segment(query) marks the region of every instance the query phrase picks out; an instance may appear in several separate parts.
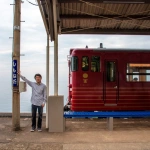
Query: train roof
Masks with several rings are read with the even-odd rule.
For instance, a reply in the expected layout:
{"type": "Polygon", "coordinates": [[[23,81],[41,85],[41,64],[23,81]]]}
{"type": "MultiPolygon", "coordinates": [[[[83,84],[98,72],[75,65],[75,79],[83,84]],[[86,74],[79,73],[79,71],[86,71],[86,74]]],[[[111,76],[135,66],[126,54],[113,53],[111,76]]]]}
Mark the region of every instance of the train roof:
{"type": "Polygon", "coordinates": [[[137,49],[133,48],[135,49],[129,48],[73,48],[69,50],[72,51],[86,51],[84,50],[89,51],[108,51],[106,52],[111,51],[111,52],[114,51],[124,51],[128,52],[126,51],[133,52],[131,51],[138,52],[136,51],[141,52],[145,52],[143,51],[148,52],[150,51],[150,49],[137,49]]]}

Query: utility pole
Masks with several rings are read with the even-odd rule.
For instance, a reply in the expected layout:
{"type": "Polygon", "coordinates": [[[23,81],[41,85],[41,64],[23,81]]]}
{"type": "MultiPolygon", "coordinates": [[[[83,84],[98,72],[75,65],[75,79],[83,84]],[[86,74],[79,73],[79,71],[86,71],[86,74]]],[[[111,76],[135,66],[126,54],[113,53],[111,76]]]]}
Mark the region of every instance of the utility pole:
{"type": "Polygon", "coordinates": [[[14,17],[13,34],[13,44],[12,61],[12,126],[13,130],[19,130],[20,128],[20,101],[19,84],[20,79],[19,76],[17,74],[18,71],[20,71],[20,28],[21,10],[21,0],[14,0],[14,17]]]}

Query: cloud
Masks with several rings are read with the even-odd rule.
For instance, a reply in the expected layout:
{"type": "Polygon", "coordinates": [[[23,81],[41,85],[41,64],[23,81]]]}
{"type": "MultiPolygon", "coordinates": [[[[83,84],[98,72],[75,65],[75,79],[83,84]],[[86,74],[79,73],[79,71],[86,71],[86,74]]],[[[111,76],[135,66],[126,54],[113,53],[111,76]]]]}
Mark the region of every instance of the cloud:
{"type": "Polygon", "coordinates": [[[13,6],[12,6],[9,4],[13,2],[11,1],[0,1],[0,9],[1,11],[0,16],[1,20],[0,27],[0,51],[5,50],[11,50],[12,48],[12,39],[9,39],[9,37],[12,37],[13,19],[12,20],[13,16],[12,14],[13,10],[13,6]]]}
{"type": "MultiPolygon", "coordinates": [[[[33,81],[34,81],[33,75],[38,72],[43,75],[43,82],[46,83],[46,47],[47,37],[46,33],[40,12],[38,7],[32,5],[25,1],[21,6],[21,20],[26,22],[21,22],[21,42],[20,47],[21,53],[26,55],[20,57],[21,61],[21,71],[24,76],[33,81]]],[[[133,48],[150,49],[150,36],[113,35],[59,35],[58,53],[58,58],[59,66],[58,70],[59,74],[58,73],[59,79],[59,94],[64,95],[65,99],[67,98],[68,88],[67,89],[68,83],[68,67],[67,56],[69,53],[70,48],[85,48],[86,44],[91,48],[98,48],[101,42],[105,48],[133,48]]],[[[8,38],[13,36],[13,6],[9,4],[14,2],[9,0],[9,1],[0,1],[0,9],[1,11],[0,16],[1,20],[0,29],[0,83],[1,82],[7,81],[5,85],[5,90],[7,89],[7,93],[11,93],[11,69],[12,55],[11,57],[12,49],[12,39],[8,38]]],[[[54,49],[53,47],[54,43],[50,41],[50,94],[53,95],[54,77],[54,49]]],[[[21,103],[25,104],[27,99],[30,99],[30,88],[28,88],[28,92],[21,95],[21,99],[22,99],[21,103]]],[[[7,95],[7,102],[11,102],[11,96],[7,95]]],[[[1,94],[0,99],[4,99],[5,95],[1,94]]],[[[0,88],[3,89],[3,85],[1,83],[0,88]]],[[[21,110],[25,111],[25,107],[24,110],[21,105],[21,110]]],[[[2,93],[6,93],[6,91],[0,91],[2,93]]],[[[34,3],[36,1],[30,0],[34,3]]]]}
{"type": "Polygon", "coordinates": [[[58,46],[66,49],[75,48],[85,48],[86,44],[87,46],[88,44],[89,48],[95,48],[99,47],[99,44],[102,43],[103,43],[104,47],[109,48],[150,48],[150,42],[148,42],[150,39],[150,37],[149,36],[139,35],[63,35],[59,36],[59,41],[61,46],[58,46]]]}
{"type": "Polygon", "coordinates": [[[0,50],[0,54],[2,55],[6,54],[10,54],[8,55],[12,54],[12,50],[0,50]]]}

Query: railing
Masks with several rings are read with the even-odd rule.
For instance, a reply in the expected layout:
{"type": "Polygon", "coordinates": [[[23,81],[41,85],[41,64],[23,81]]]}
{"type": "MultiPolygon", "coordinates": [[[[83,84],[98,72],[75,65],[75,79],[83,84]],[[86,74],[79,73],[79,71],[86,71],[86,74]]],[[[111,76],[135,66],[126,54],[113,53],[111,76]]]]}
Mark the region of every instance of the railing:
{"type": "Polygon", "coordinates": [[[107,126],[108,130],[112,131],[113,129],[113,118],[126,118],[133,117],[131,118],[135,117],[137,118],[146,117],[150,117],[150,111],[104,111],[100,112],[64,112],[64,118],[94,118],[96,117],[101,118],[99,117],[103,118],[107,118],[107,126]]]}
{"type": "Polygon", "coordinates": [[[102,118],[105,117],[103,118],[108,117],[120,118],[133,117],[150,117],[150,111],[104,111],[100,112],[64,112],[64,117],[67,118],[73,117],[76,118],[85,118],[89,117],[87,118],[100,117],[102,118]]]}

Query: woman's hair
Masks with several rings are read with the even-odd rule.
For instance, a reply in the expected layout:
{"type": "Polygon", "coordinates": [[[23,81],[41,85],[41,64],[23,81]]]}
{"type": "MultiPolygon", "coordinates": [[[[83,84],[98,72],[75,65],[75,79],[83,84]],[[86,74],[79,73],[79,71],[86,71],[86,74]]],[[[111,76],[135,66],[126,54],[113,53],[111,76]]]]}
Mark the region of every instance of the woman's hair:
{"type": "Polygon", "coordinates": [[[41,74],[37,73],[38,74],[35,74],[34,78],[36,78],[36,76],[38,76],[42,78],[41,74]]]}

